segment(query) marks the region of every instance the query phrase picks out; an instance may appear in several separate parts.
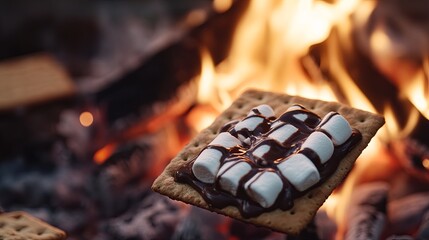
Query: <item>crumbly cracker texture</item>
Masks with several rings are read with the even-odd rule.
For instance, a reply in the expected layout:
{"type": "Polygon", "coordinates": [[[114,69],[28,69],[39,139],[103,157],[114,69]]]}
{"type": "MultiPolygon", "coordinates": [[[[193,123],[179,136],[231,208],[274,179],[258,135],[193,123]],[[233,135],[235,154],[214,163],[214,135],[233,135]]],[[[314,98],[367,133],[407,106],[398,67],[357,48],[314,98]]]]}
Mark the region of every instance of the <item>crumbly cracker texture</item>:
{"type": "Polygon", "coordinates": [[[381,115],[353,108],[340,103],[315,100],[278,93],[248,90],[232,103],[232,105],[216,118],[212,125],[200,132],[168,165],[160,176],[153,182],[152,189],[175,200],[181,201],[249,223],[292,235],[296,235],[310,223],[319,208],[333,191],[345,178],[352,168],[356,160],[385,121],[381,115]],[[283,211],[279,209],[264,213],[256,217],[250,218],[243,218],[236,207],[231,206],[221,209],[210,208],[198,192],[188,185],[175,182],[174,177],[175,172],[194,158],[209,143],[216,137],[224,124],[232,120],[244,118],[251,109],[262,104],[267,104],[273,108],[277,117],[293,105],[298,104],[322,117],[332,111],[336,111],[348,120],[352,128],[359,130],[362,135],[362,139],[341,161],[335,173],[319,186],[311,190],[303,196],[294,200],[294,206],[291,210],[283,211]]]}
{"type": "Polygon", "coordinates": [[[39,219],[32,216],[24,212],[19,211],[15,212],[11,212],[5,213],[0,214],[0,240],[61,240],[66,239],[66,233],[63,231],[39,219]]]}

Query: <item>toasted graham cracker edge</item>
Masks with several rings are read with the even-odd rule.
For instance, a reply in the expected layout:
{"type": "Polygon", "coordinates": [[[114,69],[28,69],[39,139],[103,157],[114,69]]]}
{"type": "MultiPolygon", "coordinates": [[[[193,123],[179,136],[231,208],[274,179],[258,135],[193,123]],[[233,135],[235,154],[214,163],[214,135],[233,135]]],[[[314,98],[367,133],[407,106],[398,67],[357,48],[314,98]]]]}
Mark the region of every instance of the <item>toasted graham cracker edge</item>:
{"type": "Polygon", "coordinates": [[[291,96],[279,93],[266,92],[255,90],[249,90],[244,93],[207,128],[198,134],[170,163],[161,175],[157,178],[153,184],[152,189],[173,199],[182,201],[247,222],[260,226],[268,227],[274,230],[294,235],[298,234],[312,219],[317,211],[331,193],[343,180],[352,168],[354,163],[363,150],[368,144],[377,131],[384,123],[384,118],[380,115],[356,109],[350,107],[339,103],[308,99],[296,96],[291,96]],[[212,140],[216,137],[221,126],[232,120],[245,117],[252,108],[261,104],[266,104],[271,105],[277,117],[293,104],[300,104],[322,117],[331,111],[337,111],[346,118],[352,127],[359,130],[362,134],[362,140],[341,162],[335,173],[320,186],[312,190],[302,197],[295,200],[295,206],[291,209],[287,211],[275,210],[271,212],[265,213],[257,217],[247,219],[242,217],[237,208],[230,206],[223,209],[211,209],[199,194],[191,187],[185,184],[176,183],[173,176],[175,172],[188,161],[192,159],[212,140]]]}
{"type": "Polygon", "coordinates": [[[57,228],[37,218],[36,218],[25,212],[19,211],[3,213],[0,214],[0,239],[15,239],[40,240],[61,240],[66,239],[66,233],[60,229],[57,228]]]}

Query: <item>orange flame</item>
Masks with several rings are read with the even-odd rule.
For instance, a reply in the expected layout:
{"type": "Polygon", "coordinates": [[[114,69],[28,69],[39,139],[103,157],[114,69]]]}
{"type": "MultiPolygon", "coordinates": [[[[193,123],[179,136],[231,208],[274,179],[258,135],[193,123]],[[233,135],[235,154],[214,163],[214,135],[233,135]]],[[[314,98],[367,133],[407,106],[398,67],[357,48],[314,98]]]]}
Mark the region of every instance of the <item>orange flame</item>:
{"type": "Polygon", "coordinates": [[[404,84],[401,89],[403,89],[403,95],[409,99],[413,104],[425,117],[425,118],[429,119],[429,101],[428,103],[429,95],[429,56],[424,57],[421,69],[415,73],[413,78],[412,78],[404,84]]]}
{"type": "MultiPolygon", "coordinates": [[[[288,0],[286,1],[251,1],[247,9],[237,27],[230,51],[227,59],[215,67],[209,53],[206,49],[202,49],[202,70],[199,80],[199,88],[198,101],[202,104],[210,104],[219,113],[229,106],[236,97],[249,88],[284,92],[293,95],[301,95],[306,97],[332,101],[338,100],[328,82],[321,78],[316,81],[308,79],[300,64],[300,60],[310,46],[326,39],[333,24],[339,21],[350,13],[357,4],[358,0],[348,1],[339,1],[335,4],[329,4],[321,1],[305,0],[288,0]]],[[[208,124],[197,124],[199,130],[208,124]]],[[[360,104],[368,102],[363,100],[356,100],[360,104]]],[[[348,88],[354,85],[348,84],[343,88],[348,88]]],[[[217,1],[213,4],[220,4],[224,1],[217,1]]],[[[353,95],[350,99],[357,99],[353,95]]]]}
{"type": "MultiPolygon", "coordinates": [[[[347,71],[343,59],[334,57],[340,55],[336,40],[331,40],[334,47],[330,47],[327,61],[339,80],[335,82],[335,89],[309,61],[304,57],[310,46],[326,40],[333,25],[339,26],[340,34],[349,34],[352,28],[351,22],[347,20],[350,14],[354,14],[355,21],[359,24],[367,20],[376,6],[376,1],[342,0],[329,4],[323,1],[303,0],[287,0],[283,1],[251,1],[247,9],[237,27],[228,57],[216,67],[206,49],[202,49],[202,72],[200,78],[198,102],[202,105],[195,107],[189,120],[198,132],[204,128],[240,94],[247,89],[252,88],[270,91],[283,92],[288,94],[331,101],[345,101],[353,107],[376,113],[376,107],[361,89],[347,71]],[[303,72],[302,64],[311,69],[311,79],[303,72]]],[[[343,222],[349,200],[354,187],[367,172],[374,160],[378,159],[378,164],[390,169],[396,168],[392,163],[384,144],[386,141],[407,136],[417,124],[420,114],[429,119],[429,57],[425,55],[421,68],[408,67],[392,79],[401,91],[399,98],[407,98],[416,108],[409,111],[406,123],[401,125],[394,111],[394,106],[387,105],[378,112],[386,117],[386,125],[379,132],[378,137],[372,141],[359,158],[355,168],[340,189],[329,197],[322,208],[337,222],[343,222]]],[[[397,62],[386,62],[385,57],[393,57],[395,46],[383,27],[377,26],[372,35],[368,36],[368,47],[375,66],[388,77],[393,77],[384,69],[392,67],[397,62]]],[[[429,168],[429,158],[423,162],[425,168],[429,168]]],[[[388,174],[381,174],[384,178],[388,174]]]]}

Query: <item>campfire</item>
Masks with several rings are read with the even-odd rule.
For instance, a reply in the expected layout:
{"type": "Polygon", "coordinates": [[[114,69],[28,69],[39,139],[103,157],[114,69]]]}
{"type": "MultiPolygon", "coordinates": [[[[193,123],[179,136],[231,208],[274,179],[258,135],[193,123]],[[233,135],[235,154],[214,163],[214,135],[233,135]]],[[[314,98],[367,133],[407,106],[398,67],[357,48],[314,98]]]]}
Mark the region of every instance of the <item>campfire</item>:
{"type": "MultiPolygon", "coordinates": [[[[49,126],[50,132],[43,134],[31,126],[32,141],[21,145],[19,137],[0,161],[0,211],[26,211],[66,231],[71,239],[370,239],[429,239],[429,98],[429,22],[427,5],[421,0],[406,4],[398,0],[361,1],[357,0],[320,1],[316,0],[250,1],[215,0],[203,8],[189,10],[177,24],[184,28],[180,34],[167,35],[176,40],[160,45],[150,54],[145,50],[108,74],[99,74],[90,81],[88,77],[74,73],[70,78],[78,80],[76,86],[78,94],[58,104],[42,103],[30,107],[3,110],[5,131],[10,133],[21,127],[16,120],[35,126],[49,126]],[[150,186],[168,162],[197,133],[206,127],[244,91],[251,88],[279,92],[311,98],[345,103],[353,107],[383,115],[387,122],[360,157],[351,173],[318,211],[312,223],[298,236],[290,236],[245,224],[216,214],[173,201],[151,191],[150,186]]],[[[77,66],[67,59],[62,62],[68,72],[77,66]]]]}

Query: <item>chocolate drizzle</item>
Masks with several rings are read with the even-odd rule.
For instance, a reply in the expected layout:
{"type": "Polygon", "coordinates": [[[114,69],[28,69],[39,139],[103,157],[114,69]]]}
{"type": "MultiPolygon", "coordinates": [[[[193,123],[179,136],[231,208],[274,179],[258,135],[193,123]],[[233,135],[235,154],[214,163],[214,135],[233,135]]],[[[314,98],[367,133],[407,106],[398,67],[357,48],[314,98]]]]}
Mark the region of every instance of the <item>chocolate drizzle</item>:
{"type": "MultiPolygon", "coordinates": [[[[252,130],[244,128],[237,131],[234,127],[239,121],[232,121],[226,124],[221,128],[221,132],[228,132],[232,135],[238,138],[247,138],[246,141],[242,141],[242,146],[237,146],[227,149],[223,147],[210,145],[203,149],[210,148],[214,148],[222,152],[221,164],[232,161],[236,162],[243,161],[247,162],[252,168],[249,172],[240,179],[236,196],[222,190],[217,180],[214,184],[201,183],[195,176],[192,171],[192,165],[196,158],[192,160],[176,172],[175,177],[175,181],[188,184],[198,191],[211,208],[221,209],[228,206],[234,206],[238,208],[242,216],[246,218],[258,216],[264,212],[268,212],[276,209],[287,210],[293,208],[293,201],[324,182],[334,173],[343,157],[361,140],[362,136],[358,130],[353,129],[351,137],[344,143],[334,148],[334,152],[330,159],[324,164],[322,164],[317,154],[312,150],[308,148],[300,149],[301,145],[312,132],[321,130],[321,118],[315,114],[302,107],[298,109],[285,112],[278,118],[266,118],[258,111],[252,110],[254,115],[248,116],[241,121],[254,117],[263,118],[262,122],[252,130]],[[292,154],[300,153],[306,156],[311,160],[318,170],[321,178],[319,182],[305,191],[301,192],[294,188],[278,169],[276,165],[292,154]],[[271,171],[277,174],[283,182],[283,188],[274,204],[268,208],[263,207],[249,197],[244,187],[246,182],[262,171],[271,171]],[[268,137],[269,134],[277,130],[286,124],[291,124],[299,130],[291,135],[286,141],[282,143],[268,137]],[[260,159],[252,154],[254,150],[263,145],[267,145],[271,148],[260,159]],[[298,114],[305,114],[306,118],[302,119],[294,117],[298,114]]],[[[327,121],[337,113],[332,113],[324,120],[327,121]]]]}

